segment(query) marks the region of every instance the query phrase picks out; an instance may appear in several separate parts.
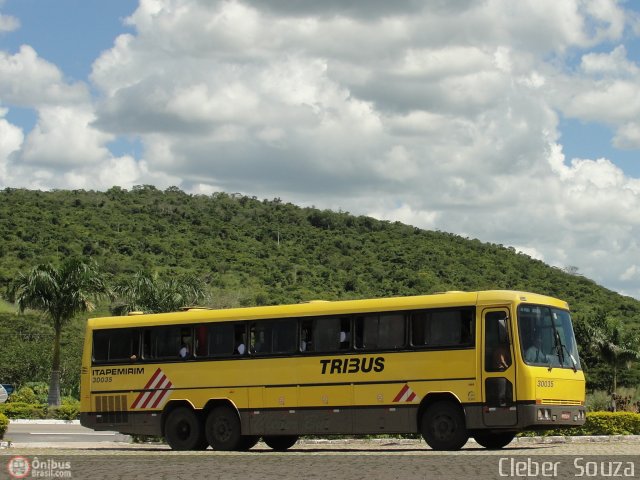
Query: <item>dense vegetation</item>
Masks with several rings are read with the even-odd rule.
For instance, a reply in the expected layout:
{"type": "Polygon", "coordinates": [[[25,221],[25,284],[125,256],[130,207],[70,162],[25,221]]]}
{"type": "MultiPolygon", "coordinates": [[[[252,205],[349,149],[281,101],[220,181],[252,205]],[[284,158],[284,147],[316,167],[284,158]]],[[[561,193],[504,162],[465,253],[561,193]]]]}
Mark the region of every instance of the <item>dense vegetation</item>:
{"type": "MultiPolygon", "coordinates": [[[[81,191],[54,191],[48,192],[8,189],[0,192],[0,292],[21,272],[39,263],[58,262],[65,257],[79,255],[92,258],[118,282],[125,281],[141,270],[166,275],[196,275],[205,280],[211,294],[210,305],[221,307],[303,301],[316,298],[332,299],[430,293],[449,290],[518,289],[552,295],[567,300],[572,307],[578,330],[592,318],[605,316],[632,328],[640,327],[640,302],[608,290],[579,275],[554,268],[510,248],[443,232],[423,230],[406,225],[338,212],[299,207],[276,199],[263,201],[246,196],[217,193],[210,196],[186,194],[175,187],[162,191],[150,186],[139,186],[130,191],[115,187],[105,192],[81,191]]],[[[582,350],[592,386],[603,388],[607,371],[594,352],[582,350]]],[[[640,376],[637,369],[620,373],[619,385],[638,385],[640,376]]],[[[0,358],[0,377],[5,380],[8,359],[0,358]]],[[[109,306],[104,304],[98,313],[105,313],[109,306]]],[[[4,320],[5,326],[19,322],[4,320]]]]}
{"type": "MultiPolygon", "coordinates": [[[[30,382],[48,382],[51,372],[54,331],[51,325],[36,315],[30,314],[18,316],[16,314],[0,313],[0,340],[3,346],[0,350],[0,382],[13,385],[18,387],[30,382]]],[[[71,321],[63,331],[61,342],[61,353],[60,382],[63,395],[79,398],[80,367],[84,334],[84,321],[78,318],[71,321]]]]}

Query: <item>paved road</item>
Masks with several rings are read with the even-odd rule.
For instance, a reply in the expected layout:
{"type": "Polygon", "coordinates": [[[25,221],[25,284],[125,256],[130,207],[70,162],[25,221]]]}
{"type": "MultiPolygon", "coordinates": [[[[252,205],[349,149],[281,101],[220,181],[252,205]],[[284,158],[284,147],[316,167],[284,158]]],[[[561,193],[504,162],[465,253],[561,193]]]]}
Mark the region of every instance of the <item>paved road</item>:
{"type": "Polygon", "coordinates": [[[13,443],[20,445],[25,444],[47,444],[70,443],[89,443],[112,442],[127,442],[130,437],[113,432],[97,432],[83,427],[77,423],[17,423],[11,422],[5,435],[5,440],[9,440],[13,443]]]}
{"type": "Polygon", "coordinates": [[[304,441],[285,453],[274,452],[261,443],[248,452],[173,452],[163,445],[138,445],[110,442],[86,443],[67,443],[47,444],[23,443],[0,451],[0,478],[9,478],[6,465],[16,456],[21,456],[41,471],[53,462],[60,466],[50,477],[63,477],[65,471],[71,472],[71,478],[112,479],[147,478],[205,478],[230,480],[269,479],[320,479],[324,480],[353,479],[453,479],[457,480],[495,478],[573,478],[581,473],[590,478],[608,478],[609,468],[620,468],[618,478],[640,478],[640,437],[620,437],[604,439],[540,440],[523,439],[500,451],[484,450],[471,441],[460,451],[445,454],[429,450],[422,441],[393,440],[304,441]]]}

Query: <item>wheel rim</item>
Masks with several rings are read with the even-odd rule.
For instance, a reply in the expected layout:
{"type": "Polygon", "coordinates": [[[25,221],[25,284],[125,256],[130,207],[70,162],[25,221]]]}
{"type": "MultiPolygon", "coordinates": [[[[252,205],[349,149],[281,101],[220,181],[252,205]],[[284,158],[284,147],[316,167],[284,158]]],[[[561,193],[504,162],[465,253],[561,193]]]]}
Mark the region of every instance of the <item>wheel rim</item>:
{"type": "Polygon", "coordinates": [[[184,441],[190,438],[191,432],[191,426],[188,422],[183,420],[178,423],[176,430],[177,436],[180,440],[184,441]]]}
{"type": "Polygon", "coordinates": [[[443,441],[450,440],[455,435],[456,429],[456,423],[453,418],[447,415],[441,414],[434,418],[433,425],[433,433],[435,438],[443,441]]]}
{"type": "Polygon", "coordinates": [[[228,440],[231,436],[231,428],[227,419],[223,418],[217,418],[214,424],[214,433],[216,437],[219,441],[224,442],[228,440]]]}

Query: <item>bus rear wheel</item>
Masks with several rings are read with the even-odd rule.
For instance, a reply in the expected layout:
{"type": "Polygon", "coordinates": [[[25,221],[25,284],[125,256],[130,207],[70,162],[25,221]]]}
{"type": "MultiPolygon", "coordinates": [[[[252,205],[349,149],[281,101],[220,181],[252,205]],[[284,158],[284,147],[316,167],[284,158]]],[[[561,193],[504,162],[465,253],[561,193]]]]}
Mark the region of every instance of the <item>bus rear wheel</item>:
{"type": "Polygon", "coordinates": [[[515,432],[501,432],[481,431],[473,432],[473,439],[480,445],[488,449],[500,449],[506,446],[513,440],[516,434],[515,432]]]}
{"type": "Polygon", "coordinates": [[[235,450],[242,451],[246,451],[250,449],[258,443],[260,437],[251,435],[242,435],[238,444],[235,450]]]}
{"type": "Polygon", "coordinates": [[[205,424],[205,430],[206,438],[208,442],[214,450],[227,451],[237,450],[241,442],[241,429],[240,420],[236,412],[230,408],[225,406],[221,406],[213,409],[208,415],[205,424]]]}
{"type": "Polygon", "coordinates": [[[264,436],[263,440],[265,444],[274,450],[279,451],[284,451],[290,448],[297,442],[299,437],[295,435],[275,435],[273,436],[264,436]]]}
{"type": "Polygon", "coordinates": [[[165,422],[165,438],[170,447],[174,450],[202,450],[207,448],[207,443],[204,437],[202,426],[198,417],[193,410],[186,407],[180,407],[171,411],[168,415],[165,422]]]}
{"type": "Polygon", "coordinates": [[[434,450],[444,450],[448,451],[461,449],[468,440],[469,436],[466,428],[464,415],[460,406],[448,401],[439,401],[430,405],[422,417],[421,424],[421,433],[427,444],[434,450]]]}

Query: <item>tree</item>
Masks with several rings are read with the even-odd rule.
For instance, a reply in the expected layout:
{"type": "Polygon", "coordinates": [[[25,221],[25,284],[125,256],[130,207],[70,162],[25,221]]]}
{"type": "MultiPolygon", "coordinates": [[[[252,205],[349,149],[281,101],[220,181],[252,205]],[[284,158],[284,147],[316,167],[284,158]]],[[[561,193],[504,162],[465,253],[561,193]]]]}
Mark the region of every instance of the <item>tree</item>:
{"type": "Polygon", "coordinates": [[[21,313],[28,309],[41,311],[52,323],[54,331],[54,338],[48,400],[49,406],[56,406],[60,404],[60,359],[61,337],[63,328],[72,318],[81,313],[93,310],[98,299],[109,294],[109,290],[104,277],[98,268],[96,263],[92,261],[86,262],[78,258],[68,258],[58,266],[51,264],[41,264],[34,267],[26,273],[20,273],[10,286],[9,291],[10,300],[16,302],[21,313]]]}
{"type": "Polygon", "coordinates": [[[117,298],[117,302],[111,309],[115,315],[125,315],[132,311],[142,311],[150,313],[155,313],[175,311],[183,307],[196,305],[207,297],[204,284],[201,280],[194,276],[171,277],[167,279],[160,278],[157,274],[151,274],[140,270],[132,277],[114,286],[114,292],[117,298]]]}
{"type": "Polygon", "coordinates": [[[599,354],[600,359],[610,367],[612,372],[612,393],[617,394],[618,373],[621,368],[629,368],[632,362],[640,359],[640,339],[636,333],[626,328],[620,320],[608,318],[603,312],[599,312],[592,318],[587,327],[590,338],[589,342],[596,350],[599,354]]]}

